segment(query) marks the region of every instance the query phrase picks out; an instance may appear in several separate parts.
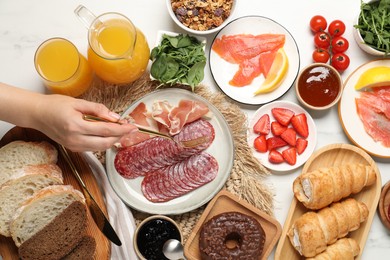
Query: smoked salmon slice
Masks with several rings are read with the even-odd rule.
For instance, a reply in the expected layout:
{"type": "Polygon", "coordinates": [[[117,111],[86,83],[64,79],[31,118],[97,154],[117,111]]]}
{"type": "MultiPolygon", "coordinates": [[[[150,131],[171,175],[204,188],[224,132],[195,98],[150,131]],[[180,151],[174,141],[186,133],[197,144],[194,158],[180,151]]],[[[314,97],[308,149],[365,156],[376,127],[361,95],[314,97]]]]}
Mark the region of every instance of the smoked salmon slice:
{"type": "Polygon", "coordinates": [[[285,40],[285,35],[279,34],[263,34],[259,35],[243,34],[239,34],[237,35],[224,35],[220,38],[215,39],[212,48],[221,58],[230,63],[239,65],[238,70],[229,82],[230,85],[238,87],[249,85],[254,79],[262,74],[266,77],[275,57],[277,51],[284,46],[285,40]]]}
{"type": "Polygon", "coordinates": [[[390,101],[389,97],[390,91],[390,87],[385,87],[387,88],[375,89],[374,91],[370,91],[362,92],[359,98],[355,99],[356,104],[357,112],[364,126],[365,130],[375,141],[379,142],[386,147],[390,147],[390,101]]]}

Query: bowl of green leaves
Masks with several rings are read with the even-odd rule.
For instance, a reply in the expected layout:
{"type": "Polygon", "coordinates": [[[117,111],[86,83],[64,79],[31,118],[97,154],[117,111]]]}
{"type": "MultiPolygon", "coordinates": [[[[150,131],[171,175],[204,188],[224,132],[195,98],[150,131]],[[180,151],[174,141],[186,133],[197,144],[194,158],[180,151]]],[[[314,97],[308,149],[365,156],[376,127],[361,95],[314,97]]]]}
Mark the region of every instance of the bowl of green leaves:
{"type": "Polygon", "coordinates": [[[356,24],[354,26],[354,37],[360,48],[364,51],[372,55],[379,56],[386,56],[390,55],[390,0],[374,0],[366,2],[361,1],[360,12],[357,18],[356,24]]]}
{"type": "Polygon", "coordinates": [[[159,31],[158,34],[156,47],[153,48],[151,52],[150,59],[152,63],[150,70],[150,76],[152,80],[156,80],[162,83],[158,86],[165,85],[170,85],[170,86],[178,84],[191,86],[192,90],[201,83],[204,78],[204,71],[206,64],[205,48],[206,42],[206,38],[202,37],[196,37],[185,34],[163,31],[159,31]]]}

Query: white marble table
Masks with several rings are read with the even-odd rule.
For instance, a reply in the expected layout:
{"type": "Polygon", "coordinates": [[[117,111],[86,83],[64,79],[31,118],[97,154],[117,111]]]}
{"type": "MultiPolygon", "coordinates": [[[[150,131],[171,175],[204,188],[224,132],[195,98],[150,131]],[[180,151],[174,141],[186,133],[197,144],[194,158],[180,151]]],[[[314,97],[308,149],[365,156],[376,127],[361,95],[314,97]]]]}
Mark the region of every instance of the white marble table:
{"type": "MultiPolygon", "coordinates": [[[[72,12],[78,4],[83,4],[96,14],[112,11],[123,13],[131,19],[145,34],[151,47],[155,43],[157,30],[181,31],[171,20],[166,10],[165,0],[119,0],[115,1],[71,0],[62,1],[58,0],[1,0],[0,5],[0,81],[34,91],[44,92],[45,90],[34,68],[33,59],[35,51],[41,42],[50,37],[59,36],[70,39],[84,55],[87,47],[87,31],[72,12]]],[[[279,0],[268,1],[256,0],[239,0],[233,18],[248,15],[259,15],[271,18],[286,27],[294,37],[299,47],[302,67],[311,62],[311,54],[313,50],[312,35],[309,29],[309,19],[316,14],[320,14],[326,17],[328,21],[339,19],[343,20],[347,26],[345,36],[350,42],[348,53],[351,59],[351,66],[341,75],[345,79],[355,69],[360,65],[375,58],[363,53],[354,41],[352,34],[352,26],[359,11],[360,0],[330,0],[326,1],[312,0],[283,1],[279,0]]],[[[275,215],[278,221],[283,225],[293,196],[291,190],[293,179],[299,174],[301,167],[294,171],[283,175],[271,175],[267,181],[275,193],[275,215]]],[[[318,129],[318,141],[317,148],[334,143],[350,143],[340,126],[336,107],[325,113],[312,114],[318,129]]],[[[390,254],[390,238],[376,214],[363,254],[363,259],[387,259],[390,254]]],[[[381,173],[383,185],[390,179],[390,161],[375,158],[381,173]]],[[[204,83],[215,91],[219,91],[213,80],[207,67],[204,83]]],[[[297,102],[293,89],[280,99],[297,102]]],[[[0,121],[0,137],[13,126],[0,121]]],[[[252,107],[242,106],[243,110],[251,117],[259,106],[252,107]]],[[[215,35],[209,35],[208,40],[207,50],[212,39],[215,35]]]]}

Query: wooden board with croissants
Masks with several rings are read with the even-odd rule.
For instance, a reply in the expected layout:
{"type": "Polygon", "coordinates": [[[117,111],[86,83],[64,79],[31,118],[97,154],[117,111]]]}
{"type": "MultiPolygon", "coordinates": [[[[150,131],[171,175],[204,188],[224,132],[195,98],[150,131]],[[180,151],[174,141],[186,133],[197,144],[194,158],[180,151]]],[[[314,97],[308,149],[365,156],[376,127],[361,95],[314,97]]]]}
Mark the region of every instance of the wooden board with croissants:
{"type": "MultiPolygon", "coordinates": [[[[381,187],[381,178],[379,170],[374,161],[368,154],[358,147],[348,144],[333,144],[324,147],[316,151],[309,159],[303,167],[301,175],[297,177],[296,182],[302,175],[323,169],[343,168],[347,165],[353,165],[353,167],[362,167],[358,164],[365,166],[357,171],[366,174],[366,169],[371,169],[376,175],[373,180],[368,181],[367,185],[358,185],[359,187],[353,187],[355,194],[351,194],[346,197],[340,191],[336,191],[332,194],[316,188],[312,187],[312,192],[324,192],[326,193],[320,195],[327,201],[313,199],[310,203],[302,198],[297,199],[297,187],[295,187],[295,196],[291,187],[293,199],[285,222],[283,226],[283,231],[275,252],[275,259],[301,259],[302,257],[293,245],[293,241],[290,241],[289,236],[294,238],[294,231],[296,236],[299,228],[294,225],[302,225],[298,222],[304,222],[310,219],[314,219],[313,223],[322,217],[322,225],[321,229],[327,229],[329,231],[325,240],[330,239],[332,240],[331,236],[337,236],[334,232],[331,222],[323,219],[337,209],[332,209],[327,203],[334,202],[331,206],[340,207],[353,207],[359,211],[363,222],[359,224],[357,229],[348,233],[346,237],[352,239],[338,241],[338,245],[332,241],[333,249],[328,245],[327,250],[339,250],[344,251],[347,247],[356,253],[356,259],[360,259],[376,210],[380,195],[381,187]],[[358,253],[355,247],[359,248],[358,253]],[[314,213],[307,214],[309,211],[314,213]]],[[[316,175],[326,179],[323,172],[316,175]]],[[[310,237],[311,240],[324,239],[317,237],[310,237]]],[[[344,175],[342,183],[348,182],[344,175]]],[[[351,218],[350,222],[360,222],[351,218]]],[[[326,180],[320,184],[326,186],[326,180]]],[[[334,179],[327,182],[335,182],[338,181],[334,179]]],[[[356,177],[350,176],[350,178],[358,178],[356,177]]],[[[305,193],[311,193],[306,190],[305,193]]],[[[330,190],[328,186],[326,190],[330,190]]],[[[322,243],[314,243],[317,245],[322,243]]],[[[310,255],[310,247],[308,251],[310,255]]],[[[341,181],[339,186],[342,186],[341,181]]]]}
{"type": "MultiPolygon", "coordinates": [[[[76,153],[69,153],[72,159],[79,171],[81,177],[103,211],[107,214],[105,203],[95,178],[90,168],[82,157],[76,153]]],[[[14,127],[4,135],[0,142],[0,147],[15,140],[34,141],[48,141],[55,145],[55,143],[40,132],[30,129],[14,127]]],[[[95,238],[96,244],[96,250],[95,259],[110,259],[110,243],[104,235],[103,235],[94,222],[89,212],[88,211],[87,233],[95,238]]],[[[0,252],[3,259],[18,259],[18,250],[11,238],[0,236],[0,252]]],[[[58,165],[62,170],[65,184],[69,184],[78,190],[82,191],[80,186],[76,179],[71,172],[71,170],[60,153],[58,155],[58,165]]]]}

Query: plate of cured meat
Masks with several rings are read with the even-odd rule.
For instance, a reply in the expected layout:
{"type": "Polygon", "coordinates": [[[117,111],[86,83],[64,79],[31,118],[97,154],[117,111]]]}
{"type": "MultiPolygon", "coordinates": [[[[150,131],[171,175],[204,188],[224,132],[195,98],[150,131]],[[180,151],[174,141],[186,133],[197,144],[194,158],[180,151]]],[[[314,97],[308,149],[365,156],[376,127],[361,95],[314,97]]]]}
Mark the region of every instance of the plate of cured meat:
{"type": "Polygon", "coordinates": [[[213,78],[221,90],[229,97],[243,104],[258,105],[270,102],[278,98],[288,91],[293,84],[299,72],[300,62],[299,51],[295,40],[286,28],[275,21],[265,17],[259,16],[245,16],[232,21],[223,28],[216,36],[213,41],[209,55],[210,67],[213,78]]]}
{"type": "Polygon", "coordinates": [[[343,93],[339,105],[339,117],[345,133],[351,141],[372,155],[384,158],[390,158],[390,115],[389,111],[390,103],[390,85],[381,87],[367,88],[355,91],[355,87],[361,75],[369,69],[376,67],[390,67],[390,60],[386,59],[372,61],[364,64],[357,68],[347,79],[345,83],[343,93]]]}
{"type": "Polygon", "coordinates": [[[108,178],[113,188],[121,199],[129,206],[140,211],[152,214],[181,214],[197,208],[208,202],[223,186],[230,175],[234,158],[234,144],[230,129],[222,114],[207,100],[187,90],[173,88],[156,91],[146,95],[135,102],[123,113],[122,117],[146,128],[157,130],[161,133],[171,136],[173,139],[140,133],[132,134],[122,140],[120,146],[109,149],[106,153],[106,163],[108,178]]]}

